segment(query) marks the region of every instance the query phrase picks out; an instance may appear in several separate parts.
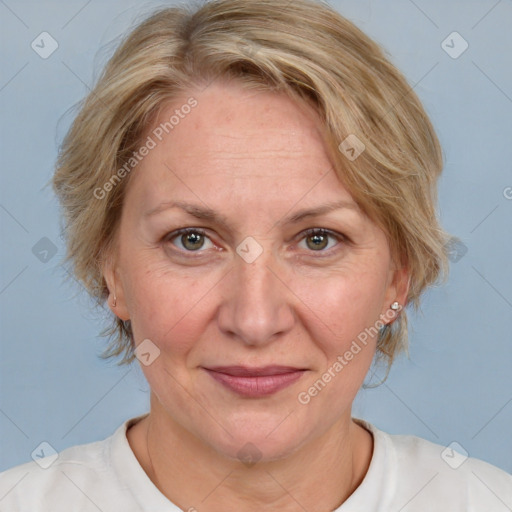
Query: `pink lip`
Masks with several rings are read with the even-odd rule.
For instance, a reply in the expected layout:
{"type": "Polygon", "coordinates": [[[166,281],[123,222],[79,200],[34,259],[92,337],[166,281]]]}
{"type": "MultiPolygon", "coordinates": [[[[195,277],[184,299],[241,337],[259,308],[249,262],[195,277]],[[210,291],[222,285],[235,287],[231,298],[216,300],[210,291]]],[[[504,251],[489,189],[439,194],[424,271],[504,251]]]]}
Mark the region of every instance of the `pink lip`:
{"type": "Polygon", "coordinates": [[[243,396],[252,397],[260,397],[270,395],[290,385],[301,377],[305,370],[291,367],[279,366],[256,367],[250,368],[239,366],[231,366],[229,367],[222,367],[204,368],[210,376],[231,390],[243,396]]]}

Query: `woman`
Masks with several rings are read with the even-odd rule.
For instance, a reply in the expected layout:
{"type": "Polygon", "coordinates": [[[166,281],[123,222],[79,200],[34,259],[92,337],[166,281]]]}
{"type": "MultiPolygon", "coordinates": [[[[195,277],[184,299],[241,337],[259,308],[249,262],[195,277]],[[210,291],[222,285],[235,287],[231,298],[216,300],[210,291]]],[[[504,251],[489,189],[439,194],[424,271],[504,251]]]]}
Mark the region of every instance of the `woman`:
{"type": "Polygon", "coordinates": [[[11,469],[1,475],[2,509],[30,511],[90,510],[207,511],[242,510],[372,511],[383,510],[511,510],[512,477],[498,468],[413,436],[390,435],[351,415],[351,405],[375,356],[390,365],[407,344],[406,305],[418,306],[423,291],[446,274],[446,235],[436,218],[436,183],[442,168],[441,151],[434,130],[416,95],[376,44],[328,6],[307,0],[216,0],[196,9],[174,8],[161,10],[138,26],[119,47],[84,104],[64,142],[53,183],[66,219],[68,254],[76,275],[99,301],[106,300],[115,317],[107,356],[121,356],[123,364],[138,359],[151,388],[151,407],[148,415],[128,420],[107,440],[67,449],[57,456],[11,469]]]}

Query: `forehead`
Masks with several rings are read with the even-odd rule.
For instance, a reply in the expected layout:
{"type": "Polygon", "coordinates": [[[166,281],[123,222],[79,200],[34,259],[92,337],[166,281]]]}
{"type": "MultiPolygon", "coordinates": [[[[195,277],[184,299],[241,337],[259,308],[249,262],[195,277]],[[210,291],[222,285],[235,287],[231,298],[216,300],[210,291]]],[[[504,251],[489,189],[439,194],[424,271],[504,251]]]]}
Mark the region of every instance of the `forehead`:
{"type": "Polygon", "coordinates": [[[307,152],[312,154],[312,158],[325,157],[321,132],[322,125],[318,116],[312,108],[304,104],[299,104],[283,93],[249,90],[235,83],[211,84],[204,92],[193,91],[188,95],[184,95],[163,110],[155,124],[162,126],[174,111],[179,109],[193,96],[198,104],[165,136],[162,144],[179,151],[181,157],[193,158],[199,156],[221,157],[230,154],[236,154],[239,158],[261,156],[289,157],[307,152]],[[195,134],[197,138],[189,138],[195,134]]]}
{"type": "Polygon", "coordinates": [[[323,125],[318,115],[311,107],[296,102],[283,93],[242,89],[238,84],[211,84],[205,91],[190,91],[163,108],[144,136],[144,140],[152,139],[156,145],[137,166],[131,193],[137,195],[137,202],[145,207],[155,206],[159,201],[187,197],[210,204],[218,202],[223,203],[236,197],[253,206],[268,201],[284,203],[284,206],[318,197],[323,200],[350,199],[350,195],[334,172],[323,136],[323,125]],[[196,102],[193,108],[182,108],[190,103],[190,97],[196,102]]]}

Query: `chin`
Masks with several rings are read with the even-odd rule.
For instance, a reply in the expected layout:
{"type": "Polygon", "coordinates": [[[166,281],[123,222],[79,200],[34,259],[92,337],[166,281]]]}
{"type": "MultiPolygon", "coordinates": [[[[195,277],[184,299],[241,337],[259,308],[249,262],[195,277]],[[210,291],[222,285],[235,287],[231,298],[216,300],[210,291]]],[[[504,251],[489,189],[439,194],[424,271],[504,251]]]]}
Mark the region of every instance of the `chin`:
{"type": "Polygon", "coordinates": [[[209,431],[207,442],[215,451],[226,457],[243,463],[249,467],[258,462],[269,462],[286,458],[298,450],[307,440],[311,436],[311,432],[299,427],[296,422],[287,421],[292,418],[284,419],[287,415],[276,417],[267,413],[266,418],[261,418],[254,414],[239,418],[236,423],[222,423],[226,430],[219,426],[215,432],[209,431]]]}

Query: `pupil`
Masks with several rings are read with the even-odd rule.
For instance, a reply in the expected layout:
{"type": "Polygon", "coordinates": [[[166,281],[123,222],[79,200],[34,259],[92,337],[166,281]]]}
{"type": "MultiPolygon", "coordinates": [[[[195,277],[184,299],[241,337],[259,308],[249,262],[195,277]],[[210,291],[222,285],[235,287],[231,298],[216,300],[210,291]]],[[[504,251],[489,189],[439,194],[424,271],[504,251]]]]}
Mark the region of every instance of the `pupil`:
{"type": "Polygon", "coordinates": [[[325,243],[327,239],[327,237],[323,235],[319,234],[315,234],[310,237],[310,239],[314,241],[313,243],[313,247],[318,249],[319,248],[323,248],[327,245],[325,243]],[[323,243],[324,241],[323,245],[319,245],[323,243]]]}
{"type": "MultiPolygon", "coordinates": [[[[200,248],[203,244],[197,245],[201,240],[202,237],[203,236],[197,233],[189,233],[182,236],[186,237],[185,238],[185,242],[182,244],[187,248],[193,250],[200,248]],[[191,244],[191,246],[189,246],[189,241],[191,244]]],[[[183,239],[182,237],[182,241],[183,243],[183,239]]]]}

